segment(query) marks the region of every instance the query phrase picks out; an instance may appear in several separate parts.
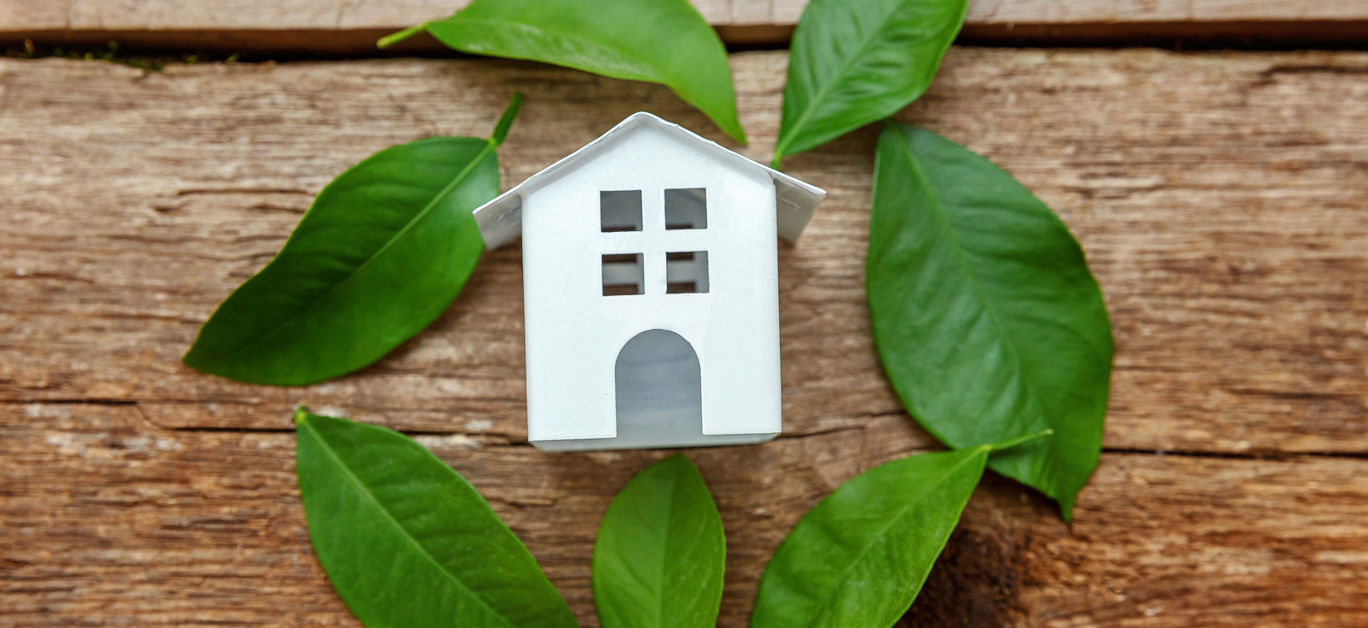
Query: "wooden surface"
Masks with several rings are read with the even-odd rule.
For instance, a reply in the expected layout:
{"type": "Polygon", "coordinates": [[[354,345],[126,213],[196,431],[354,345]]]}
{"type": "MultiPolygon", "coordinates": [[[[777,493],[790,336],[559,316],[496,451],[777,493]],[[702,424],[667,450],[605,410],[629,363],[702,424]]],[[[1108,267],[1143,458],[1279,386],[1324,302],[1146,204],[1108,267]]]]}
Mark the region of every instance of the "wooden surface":
{"type": "MultiPolygon", "coordinates": [[[[1108,453],[1080,501],[1072,529],[1059,521],[1054,506],[995,476],[981,486],[906,623],[919,626],[1022,625],[1307,625],[1362,625],[1368,621],[1368,479],[1364,460],[1306,455],[1282,460],[1108,453]]],[[[148,423],[133,407],[78,404],[17,404],[0,434],[0,458],[26,472],[7,481],[0,516],[5,525],[0,602],[6,621],[21,625],[132,624],[185,626],[215,623],[357,625],[331,590],[309,547],[293,473],[293,436],[287,433],[165,430],[148,423]]],[[[802,511],[858,469],[912,451],[903,422],[871,421],[856,429],[783,439],[763,447],[701,449],[690,452],[713,492],[728,534],[727,570],[720,625],[744,626],[763,564],[802,511]]],[[[547,455],[497,440],[455,434],[417,438],[471,480],[526,544],[584,624],[593,624],[589,566],[596,527],[613,494],[635,472],[664,454],[652,452],[547,455]]]]}
{"type": "MultiPolygon", "coordinates": [[[[25,38],[44,45],[101,45],[110,40],[157,49],[373,53],[376,38],[425,20],[443,18],[469,3],[465,0],[293,0],[0,0],[0,45],[22,43],[25,38]]],[[[1149,41],[1294,42],[1305,45],[1362,45],[1368,38],[1368,4],[1360,0],[973,0],[970,4],[963,39],[970,42],[1031,41],[1103,44],[1141,39],[1149,41]]],[[[691,0],[729,44],[785,46],[807,0],[691,0]]],[[[407,43],[403,50],[439,50],[438,42],[425,36],[407,43]]]]}
{"type": "MultiPolygon", "coordinates": [[[[461,299],[426,332],[360,374],[304,389],[249,387],[194,373],[177,360],[217,302],[270,258],[320,187],[346,166],[385,146],[437,133],[485,135],[512,89],[528,93],[525,109],[501,152],[504,188],[568,153],[635,110],[649,110],[719,139],[708,121],[658,86],[608,80],[542,65],[482,59],[190,65],[152,74],[117,65],[49,59],[0,64],[0,493],[0,622],[20,625],[269,623],[354,625],[310,555],[292,471],[291,409],[298,404],[408,430],[474,483],[527,544],[584,623],[594,624],[587,565],[599,516],[626,479],[665,452],[543,454],[525,445],[519,250],[516,246],[487,255],[461,299]]],[[[996,477],[981,487],[908,623],[915,625],[1360,625],[1368,623],[1368,145],[1368,53],[1186,53],[955,48],[930,93],[899,116],[971,146],[1009,169],[1058,211],[1085,247],[1112,314],[1118,350],[1102,466],[1082,494],[1073,526],[1060,523],[1050,503],[996,477]]],[[[730,541],[722,625],[743,625],[763,563],[799,515],[843,480],[882,461],[936,445],[903,414],[880,372],[870,343],[862,284],[874,128],[785,161],[789,172],[831,192],[802,241],[780,250],[785,435],[768,445],[690,451],[717,496],[730,541]]],[[[775,138],[785,54],[753,51],[732,56],[749,155],[764,159],[775,138]]]]}
{"type": "MultiPolygon", "coordinates": [[[[215,305],[271,257],[321,186],[349,165],[384,147],[435,133],[486,136],[511,91],[524,90],[528,102],[502,153],[505,188],[582,145],[635,110],[651,111],[717,138],[708,120],[659,86],[609,80],[538,64],[472,59],[182,66],[151,74],[113,65],[58,61],[0,63],[5,110],[0,111],[0,188],[5,190],[8,223],[0,238],[12,359],[0,361],[0,398],[132,401],[158,426],[290,429],[289,408],[334,406],[408,430],[450,431],[454,414],[510,441],[525,439],[520,254],[517,246],[487,255],[462,298],[426,333],[359,375],[300,390],[251,386],[199,375],[177,361],[215,305]]],[[[902,116],[981,151],[1007,168],[1061,213],[1084,246],[1112,313],[1118,349],[1106,444],[1109,448],[1247,453],[1303,452],[1367,454],[1368,251],[1368,54],[1237,54],[957,49],[931,93],[902,116]]],[[[785,161],[791,173],[830,192],[799,246],[780,248],[785,415],[790,431],[827,431],[902,412],[877,364],[868,329],[862,278],[875,128],[785,161]]],[[[766,162],[776,129],[785,57],[780,51],[733,56],[743,122],[754,139],[748,154],[766,162]]]]}

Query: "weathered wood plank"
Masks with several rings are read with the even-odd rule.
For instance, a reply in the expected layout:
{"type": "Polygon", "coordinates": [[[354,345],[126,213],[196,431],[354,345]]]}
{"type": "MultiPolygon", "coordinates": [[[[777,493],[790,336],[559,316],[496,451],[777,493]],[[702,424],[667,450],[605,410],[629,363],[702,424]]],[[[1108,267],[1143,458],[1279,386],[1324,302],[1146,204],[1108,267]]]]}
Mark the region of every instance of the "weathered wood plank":
{"type": "MultiPolygon", "coordinates": [[[[293,405],[335,409],[396,427],[520,441],[525,438],[520,256],[516,246],[487,255],[461,299],[427,331],[362,373],[309,388],[287,389],[242,385],[191,372],[177,361],[217,302],[269,259],[319,188],[346,166],[383,147],[434,133],[485,135],[512,89],[527,91],[527,105],[502,153],[505,188],[564,155],[635,110],[650,110],[717,138],[711,123],[662,88],[525,63],[479,60],[179,66],[154,74],[103,63],[2,60],[0,64],[0,208],[0,354],[0,400],[134,400],[150,420],[166,427],[288,428],[293,405]]],[[[1058,210],[1084,245],[1112,312],[1118,348],[1105,446],[1116,449],[1246,452],[1368,452],[1368,255],[1368,55],[1360,53],[1180,54],[1145,51],[1026,51],[956,48],[931,93],[901,116],[969,145],[1001,163],[1058,210]]],[[[831,191],[809,231],[796,247],[781,247],[781,316],[786,432],[808,435],[903,416],[871,348],[862,283],[874,130],[868,129],[787,162],[791,173],[831,191]]],[[[734,55],[743,120],[754,141],[748,153],[763,160],[775,134],[785,56],[775,51],[734,55]]],[[[931,439],[913,430],[902,446],[929,446],[931,439]]]]}
{"type": "MultiPolygon", "coordinates": [[[[1109,454],[1080,500],[1073,530],[1058,520],[1051,505],[1005,480],[990,478],[979,490],[908,622],[914,625],[1363,625],[1368,619],[1368,460],[1306,456],[1277,460],[1109,454]]],[[[148,424],[133,406],[0,403],[0,604],[7,625],[196,625],[231,623],[287,625],[356,625],[331,590],[309,547],[293,473],[293,434],[167,431],[148,424]]],[[[800,515],[835,486],[865,468],[909,452],[904,423],[870,420],[857,427],[751,447],[690,450],[716,497],[728,535],[728,563],[720,626],[744,626],[759,575],[770,554],[800,515]]],[[[589,581],[591,548],[603,509],[631,475],[666,452],[547,454],[486,437],[418,437],[473,482],[528,546],[585,626],[595,624],[589,581]]]]}
{"type": "MultiPolygon", "coordinates": [[[[373,53],[376,38],[424,20],[441,18],[468,4],[468,0],[281,0],[273,3],[244,0],[0,0],[0,44],[22,43],[26,38],[45,45],[102,45],[109,40],[158,49],[373,53]]],[[[970,3],[963,42],[1026,41],[1036,43],[1108,43],[1173,41],[1296,42],[1322,46],[1361,42],[1368,33],[1368,6],[1356,0],[1123,0],[975,0],[970,3]]],[[[693,0],[695,6],[729,44],[785,45],[807,0],[693,0]]],[[[440,50],[436,41],[423,36],[400,50],[440,50]]]]}

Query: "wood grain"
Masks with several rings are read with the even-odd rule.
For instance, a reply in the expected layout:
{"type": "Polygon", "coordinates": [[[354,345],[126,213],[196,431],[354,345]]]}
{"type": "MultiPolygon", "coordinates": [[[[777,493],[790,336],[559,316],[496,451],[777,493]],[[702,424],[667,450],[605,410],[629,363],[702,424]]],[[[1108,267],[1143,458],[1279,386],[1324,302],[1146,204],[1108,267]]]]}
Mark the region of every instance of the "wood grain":
{"type": "MultiPolygon", "coordinates": [[[[112,39],[133,46],[166,50],[210,50],[374,54],[376,38],[425,20],[441,18],[468,4],[468,0],[282,0],[268,3],[249,0],[0,0],[0,44],[18,45],[26,39],[45,45],[103,45],[112,39]]],[[[963,42],[1104,43],[1156,43],[1177,40],[1232,42],[1238,44],[1280,42],[1316,46],[1361,44],[1368,33],[1368,6],[1357,0],[975,0],[970,3],[963,42]]],[[[803,0],[693,0],[694,5],[728,43],[744,45],[785,45],[807,1],[803,0]]],[[[401,51],[441,50],[436,41],[426,36],[409,42],[401,51]]]]}
{"type": "MultiPolygon", "coordinates": [[[[113,64],[0,60],[0,206],[6,219],[0,238],[0,401],[134,401],[149,420],[163,427],[289,429],[289,410],[300,403],[401,428],[521,442],[525,437],[520,255],[517,245],[487,255],[461,298],[431,328],[363,372],[302,390],[243,385],[192,372],[177,361],[216,304],[272,256],[319,188],[344,168],[380,148],[432,134],[486,135],[512,89],[525,90],[528,104],[501,153],[505,188],[549,164],[636,110],[649,110],[715,137],[720,135],[702,115],[657,86],[609,80],[541,65],[485,60],[262,64],[181,66],[150,74],[113,64]]],[[[1002,164],[1058,211],[1085,247],[1112,314],[1118,352],[1104,445],[1110,449],[1244,453],[1368,451],[1368,106],[1368,55],[1360,53],[1178,54],[1151,51],[1059,52],[956,48],[931,92],[901,117],[964,143],[1002,164]]],[[[874,134],[872,127],[786,163],[791,173],[831,192],[798,246],[781,247],[781,318],[785,431],[812,435],[905,416],[881,374],[870,340],[862,283],[874,134]]],[[[745,152],[764,161],[775,135],[784,53],[757,52],[734,55],[742,118],[755,144],[745,152]]],[[[931,439],[913,430],[904,446],[931,446],[931,439]]]]}
{"type": "MultiPolygon", "coordinates": [[[[907,623],[920,626],[1019,625],[1361,625],[1368,621],[1368,460],[1305,456],[1273,460],[1109,453],[1081,499],[1072,530],[1058,520],[1051,505],[1007,481],[991,477],[979,489],[907,623]]],[[[0,604],[6,625],[357,625],[328,586],[308,544],[293,471],[293,436],[288,433],[165,431],[144,420],[133,405],[0,404],[0,579],[0,604]]],[[[841,482],[868,467],[908,452],[905,423],[875,420],[854,427],[752,447],[700,449],[689,452],[714,492],[728,535],[727,575],[719,626],[744,626],[764,563],[799,515],[841,482]]],[[[547,454],[487,437],[421,436],[417,439],[466,476],[527,545],[584,625],[596,625],[588,579],[592,544],[603,510],[630,476],[667,452],[547,454]]]]}
{"type": "MultiPolygon", "coordinates": [[[[488,60],[179,65],[154,74],[108,63],[0,60],[0,459],[0,623],[7,626],[272,624],[355,626],[311,555],[295,485],[290,410],[296,405],[406,429],[474,483],[529,547],[584,624],[595,625],[587,567],[603,508],[631,475],[668,452],[545,454],[525,445],[519,247],[488,254],[462,296],[433,327],[362,373],[301,390],[246,386],[194,373],[176,361],[214,305],[271,257],[318,189],[348,165],[383,147],[435,133],[485,135],[513,89],[526,91],[528,104],[501,152],[504,188],[528,176],[636,110],[649,110],[716,138],[721,133],[664,89],[532,64],[488,60]]],[[[899,117],[942,133],[1000,162],[1056,209],[1085,247],[1112,314],[1118,349],[1103,460],[1066,527],[1046,500],[1000,477],[984,481],[905,624],[1073,626],[1368,625],[1368,171],[1368,53],[1180,54],[1145,51],[1054,51],[955,48],[930,93],[899,117]]],[[[883,378],[869,340],[862,277],[874,128],[787,160],[788,171],[831,192],[806,235],[780,252],[785,435],[763,446],[690,450],[716,497],[728,534],[728,571],[720,625],[743,626],[764,563],[798,516],[842,481],[883,461],[936,446],[903,413],[883,378]]],[[[732,56],[742,116],[760,160],[774,143],[785,54],[755,51],[732,56]]]]}

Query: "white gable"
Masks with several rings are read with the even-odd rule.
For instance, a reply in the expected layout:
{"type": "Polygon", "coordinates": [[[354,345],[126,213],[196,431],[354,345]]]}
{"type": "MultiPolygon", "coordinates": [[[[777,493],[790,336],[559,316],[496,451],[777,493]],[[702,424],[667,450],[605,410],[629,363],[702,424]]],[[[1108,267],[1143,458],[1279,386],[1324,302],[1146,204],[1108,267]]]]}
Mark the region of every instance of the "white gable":
{"type": "Polygon", "coordinates": [[[765,173],[774,183],[777,198],[776,217],[778,236],[795,242],[810,220],[818,203],[825,197],[825,191],[760,164],[647,112],[639,112],[630,116],[598,138],[475,210],[474,214],[487,247],[493,249],[517,239],[521,235],[523,197],[575,169],[582,162],[611,149],[618,139],[649,126],[697,146],[700,151],[732,168],[753,170],[765,173]]]}

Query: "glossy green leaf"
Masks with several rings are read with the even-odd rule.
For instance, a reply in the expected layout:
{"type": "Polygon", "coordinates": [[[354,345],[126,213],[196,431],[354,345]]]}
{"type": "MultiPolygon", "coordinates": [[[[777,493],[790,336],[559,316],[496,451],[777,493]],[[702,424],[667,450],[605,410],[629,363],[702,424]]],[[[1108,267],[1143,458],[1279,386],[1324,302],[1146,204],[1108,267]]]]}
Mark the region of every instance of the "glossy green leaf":
{"type": "MultiPolygon", "coordinates": [[[[465,137],[434,137],[382,150],[343,173],[322,190],[274,260],[231,294],[207,321],[182,361],[195,369],[239,381],[275,385],[304,385],[347,373],[370,364],[432,322],[460,292],[485,246],[471,211],[498,194],[498,169],[496,149],[503,136],[488,140],[465,137]]],[[[505,133],[521,99],[516,95],[498,128],[505,133]]]]}
{"type": "Polygon", "coordinates": [[[893,625],[910,607],[955,526],[981,475],[992,447],[987,445],[962,450],[913,456],[881,465],[844,483],[802,517],[776,551],[762,575],[750,625],[756,628],[792,628],[826,626],[846,628],[883,628],[893,625]]]}
{"type": "Polygon", "coordinates": [[[888,376],[906,408],[931,433],[951,447],[961,447],[1049,427],[1056,437],[1019,448],[993,459],[991,469],[1042,491],[1059,503],[1063,517],[1070,520],[1075,498],[1098,463],[1113,351],[1110,324],[1098,285],[1086,266],[1083,251],[1056,215],[1017,181],[985,159],[937,135],[897,123],[889,123],[878,140],[867,268],[867,290],[875,343],[888,376]]]}
{"type": "Polygon", "coordinates": [[[706,627],[715,626],[722,590],[725,555],[725,540],[720,517],[706,485],[695,466],[684,456],[677,454],[650,467],[633,478],[609,506],[601,525],[593,556],[592,573],[594,595],[600,622],[605,628],[706,627]]]}
{"type": "Polygon", "coordinates": [[[787,82],[785,87],[780,130],[773,165],[777,168],[782,157],[814,148],[865,124],[889,117],[922,95],[931,82],[946,51],[963,24],[967,0],[812,0],[803,12],[792,39],[787,82]]]}
{"type": "Polygon", "coordinates": [[[475,0],[451,17],[418,25],[379,40],[382,48],[424,30],[449,47],[465,53],[539,61],[615,78],[665,84],[681,98],[710,117],[724,132],[743,144],[746,140],[737,115],[734,91],[725,48],[716,33],[687,0],[475,0]]]}
{"type": "Polygon", "coordinates": [[[350,610],[369,628],[422,626],[517,627],[575,627],[573,615],[525,547],[466,480],[419,444],[398,433],[376,426],[309,414],[297,410],[297,472],[311,543],[330,581],[350,610]]]}

